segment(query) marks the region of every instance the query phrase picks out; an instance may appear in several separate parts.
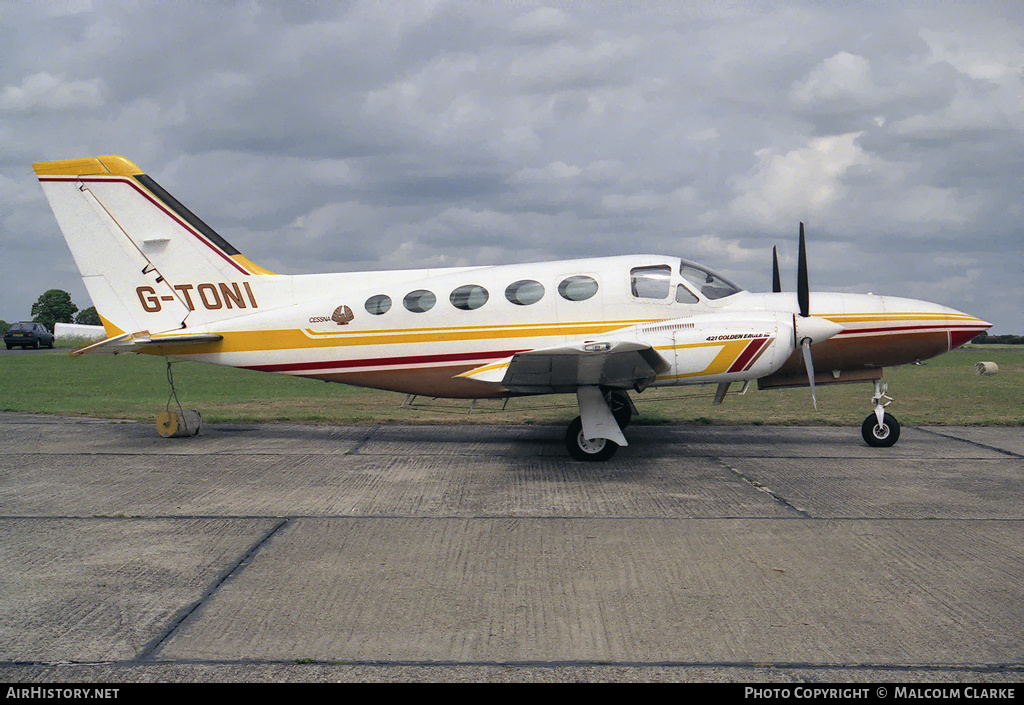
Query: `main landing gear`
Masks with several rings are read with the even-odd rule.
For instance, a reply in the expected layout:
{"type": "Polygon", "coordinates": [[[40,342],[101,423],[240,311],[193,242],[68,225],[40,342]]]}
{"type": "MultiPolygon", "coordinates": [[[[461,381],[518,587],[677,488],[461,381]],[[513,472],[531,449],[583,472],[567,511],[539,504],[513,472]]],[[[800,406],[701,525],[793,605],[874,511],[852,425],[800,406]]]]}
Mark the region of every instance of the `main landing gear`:
{"type": "Polygon", "coordinates": [[[621,390],[606,391],[596,387],[581,387],[577,392],[581,414],[571,422],[566,432],[565,441],[568,452],[574,459],[584,461],[603,461],[612,457],[621,445],[627,445],[621,431],[629,424],[635,409],[627,393],[621,390]]]}
{"type": "Polygon", "coordinates": [[[887,395],[887,384],[875,379],[872,403],[874,411],[866,417],[862,425],[862,436],[867,444],[874,447],[891,447],[898,441],[900,434],[900,425],[894,416],[884,411],[887,406],[892,403],[893,399],[887,395]]]}

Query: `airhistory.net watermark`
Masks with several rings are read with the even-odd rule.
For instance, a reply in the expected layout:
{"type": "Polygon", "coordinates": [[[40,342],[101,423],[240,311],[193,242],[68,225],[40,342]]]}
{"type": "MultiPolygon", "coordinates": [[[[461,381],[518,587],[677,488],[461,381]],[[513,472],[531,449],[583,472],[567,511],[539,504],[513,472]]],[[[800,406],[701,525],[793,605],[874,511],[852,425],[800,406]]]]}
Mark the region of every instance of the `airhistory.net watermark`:
{"type": "Polygon", "coordinates": [[[5,697],[11,699],[118,699],[120,688],[68,688],[46,687],[19,687],[9,686],[6,690],[5,697]]]}

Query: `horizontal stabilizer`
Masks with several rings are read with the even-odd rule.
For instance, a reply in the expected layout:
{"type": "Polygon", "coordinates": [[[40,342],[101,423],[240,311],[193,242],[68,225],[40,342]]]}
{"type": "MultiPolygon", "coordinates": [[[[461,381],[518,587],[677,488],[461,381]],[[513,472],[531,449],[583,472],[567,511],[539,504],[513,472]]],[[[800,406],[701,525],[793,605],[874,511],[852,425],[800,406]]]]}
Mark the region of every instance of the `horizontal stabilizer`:
{"type": "Polygon", "coordinates": [[[76,356],[92,353],[104,353],[139,352],[141,348],[156,345],[191,345],[212,343],[222,340],[224,336],[217,334],[168,335],[151,336],[147,330],[134,333],[127,333],[100,341],[96,343],[71,351],[71,356],[76,356]]]}

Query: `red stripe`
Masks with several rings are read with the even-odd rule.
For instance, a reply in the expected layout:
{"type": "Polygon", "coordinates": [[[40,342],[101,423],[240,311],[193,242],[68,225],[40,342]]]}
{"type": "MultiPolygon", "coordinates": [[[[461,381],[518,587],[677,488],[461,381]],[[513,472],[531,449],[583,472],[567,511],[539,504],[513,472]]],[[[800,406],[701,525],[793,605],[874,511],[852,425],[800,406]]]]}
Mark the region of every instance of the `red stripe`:
{"type": "Polygon", "coordinates": [[[216,246],[186,224],[181,222],[178,217],[161,202],[144,189],[133,180],[124,178],[94,178],[72,177],[51,177],[41,176],[39,180],[44,181],[100,183],[119,182],[128,184],[167,215],[175,222],[206,245],[218,255],[242,273],[246,275],[252,275],[249,271],[245,269],[216,246]]]}
{"type": "Polygon", "coordinates": [[[409,356],[345,360],[241,366],[245,369],[272,372],[322,371],[342,368],[417,365],[471,361],[487,361],[505,359],[523,350],[512,351],[498,351],[409,356]]]}
{"type": "Polygon", "coordinates": [[[940,331],[963,330],[971,330],[977,328],[977,324],[965,324],[961,325],[949,324],[942,325],[927,325],[905,326],[898,326],[874,328],[863,328],[857,329],[849,328],[834,337],[848,336],[866,333],[883,333],[936,330],[940,331]]]}
{"type": "Polygon", "coordinates": [[[747,364],[759,350],[763,347],[768,338],[758,338],[750,341],[746,347],[728,371],[730,373],[737,372],[743,370],[747,364]]]}

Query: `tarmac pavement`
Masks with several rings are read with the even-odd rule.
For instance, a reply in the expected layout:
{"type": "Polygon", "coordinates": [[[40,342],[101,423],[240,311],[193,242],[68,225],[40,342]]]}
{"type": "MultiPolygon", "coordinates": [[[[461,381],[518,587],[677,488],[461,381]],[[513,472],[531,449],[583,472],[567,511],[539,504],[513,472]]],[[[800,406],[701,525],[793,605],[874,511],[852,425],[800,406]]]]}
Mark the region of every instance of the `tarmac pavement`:
{"type": "Polygon", "coordinates": [[[890,449],[868,448],[854,427],[634,426],[626,431],[631,444],[603,465],[573,462],[563,448],[560,427],[499,425],[334,427],[281,424],[208,424],[197,438],[163,439],[152,425],[0,413],[0,681],[487,681],[1024,682],[1024,442],[1019,428],[904,427],[900,444],[890,449]]]}

